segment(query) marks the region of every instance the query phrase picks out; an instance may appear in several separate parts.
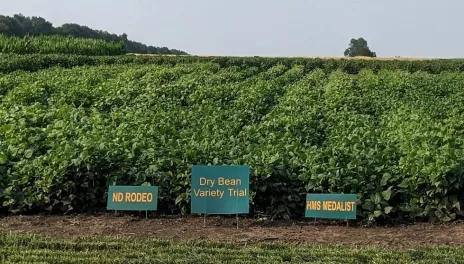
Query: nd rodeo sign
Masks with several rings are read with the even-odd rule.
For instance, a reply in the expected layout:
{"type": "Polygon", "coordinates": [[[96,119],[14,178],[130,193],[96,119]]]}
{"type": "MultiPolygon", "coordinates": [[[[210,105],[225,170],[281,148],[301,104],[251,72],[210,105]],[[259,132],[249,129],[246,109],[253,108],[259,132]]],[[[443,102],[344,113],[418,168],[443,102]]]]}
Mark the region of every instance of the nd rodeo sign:
{"type": "Polygon", "coordinates": [[[305,216],[313,218],[340,219],[356,219],[357,198],[356,194],[307,194],[306,201],[305,216]]]}
{"type": "Polygon", "coordinates": [[[158,186],[110,186],[108,191],[107,210],[118,210],[147,211],[157,211],[158,191],[158,186]]]}

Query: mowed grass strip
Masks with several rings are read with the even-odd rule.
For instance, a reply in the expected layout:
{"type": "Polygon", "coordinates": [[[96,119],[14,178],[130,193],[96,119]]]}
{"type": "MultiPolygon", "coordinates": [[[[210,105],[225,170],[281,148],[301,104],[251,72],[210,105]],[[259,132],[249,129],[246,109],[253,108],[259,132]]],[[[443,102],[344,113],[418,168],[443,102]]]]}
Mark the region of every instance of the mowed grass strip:
{"type": "Polygon", "coordinates": [[[372,248],[374,247],[353,249],[336,246],[306,245],[295,245],[279,243],[263,243],[244,245],[196,240],[178,243],[166,240],[106,237],[79,238],[68,240],[55,239],[50,237],[30,235],[16,235],[0,234],[0,263],[280,263],[284,262],[289,263],[460,263],[464,262],[464,246],[450,247],[419,248],[412,250],[403,250],[372,248]]]}

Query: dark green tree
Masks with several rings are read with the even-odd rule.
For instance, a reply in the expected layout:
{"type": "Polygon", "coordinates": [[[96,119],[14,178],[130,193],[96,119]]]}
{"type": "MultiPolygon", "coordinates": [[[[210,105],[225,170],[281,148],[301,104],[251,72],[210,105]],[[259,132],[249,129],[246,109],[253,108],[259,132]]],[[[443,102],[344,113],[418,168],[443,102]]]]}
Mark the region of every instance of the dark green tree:
{"type": "Polygon", "coordinates": [[[46,35],[52,34],[54,33],[54,29],[52,23],[49,22],[44,19],[45,18],[39,17],[33,17],[30,19],[31,23],[31,35],[41,35],[39,34],[46,35]]]}
{"type": "Polygon", "coordinates": [[[2,16],[0,14],[0,34],[8,35],[23,36],[25,34],[21,25],[14,17],[2,16]]]}
{"type": "Polygon", "coordinates": [[[364,38],[360,38],[356,39],[352,38],[350,42],[349,47],[344,51],[344,55],[347,56],[351,57],[360,56],[372,57],[376,57],[376,53],[370,50],[367,42],[364,38]]]}

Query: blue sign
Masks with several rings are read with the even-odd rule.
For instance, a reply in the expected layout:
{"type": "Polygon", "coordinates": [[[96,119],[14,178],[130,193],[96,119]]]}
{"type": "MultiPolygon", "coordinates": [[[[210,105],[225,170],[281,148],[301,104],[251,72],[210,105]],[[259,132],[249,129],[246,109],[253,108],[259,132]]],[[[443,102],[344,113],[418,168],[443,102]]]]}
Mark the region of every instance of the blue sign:
{"type": "Polygon", "coordinates": [[[191,208],[191,213],[195,214],[249,214],[249,170],[248,166],[203,166],[193,165],[192,170],[191,208]]]}
{"type": "Polygon", "coordinates": [[[313,218],[338,219],[356,219],[357,195],[355,194],[307,194],[306,201],[305,216],[313,218]]]}

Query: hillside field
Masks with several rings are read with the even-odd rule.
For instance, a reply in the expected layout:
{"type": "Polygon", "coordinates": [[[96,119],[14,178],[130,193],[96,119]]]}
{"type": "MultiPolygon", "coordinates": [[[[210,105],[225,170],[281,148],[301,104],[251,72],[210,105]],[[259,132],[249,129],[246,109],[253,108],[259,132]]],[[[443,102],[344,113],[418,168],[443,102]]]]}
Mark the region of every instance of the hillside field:
{"type": "MultiPolygon", "coordinates": [[[[251,201],[253,214],[263,214],[279,218],[294,218],[302,215],[304,203],[303,194],[309,192],[356,193],[359,199],[358,218],[369,221],[415,220],[449,221],[457,218],[462,212],[464,102],[463,73],[446,69],[439,73],[378,68],[383,64],[367,64],[378,70],[366,68],[353,75],[333,65],[325,69],[310,69],[306,60],[287,61],[256,59],[219,62],[198,61],[172,57],[161,63],[95,65],[67,68],[55,67],[31,72],[15,71],[0,77],[1,169],[5,176],[0,183],[2,208],[11,212],[24,212],[42,210],[67,212],[104,208],[108,185],[138,185],[146,183],[160,186],[160,210],[188,214],[191,164],[245,164],[251,167],[251,201]]],[[[421,67],[427,68],[427,62],[419,62],[421,67]]]]}
{"type": "Polygon", "coordinates": [[[212,263],[232,261],[247,263],[313,262],[324,263],[462,263],[462,227],[464,191],[464,60],[289,58],[118,55],[121,44],[74,40],[71,46],[53,46],[54,38],[43,38],[50,46],[39,46],[33,51],[16,40],[0,39],[9,50],[0,56],[0,263],[139,263],[212,263]],[[191,167],[198,164],[248,165],[250,169],[250,216],[240,218],[243,224],[239,231],[226,216],[208,219],[208,227],[201,228],[202,219],[190,215],[191,167]],[[108,186],[115,185],[157,185],[160,189],[157,212],[145,219],[133,215],[113,216],[105,211],[108,186]],[[304,219],[305,193],[352,193],[358,196],[357,220],[348,222],[326,221],[312,225],[313,219],[304,219]]]}

